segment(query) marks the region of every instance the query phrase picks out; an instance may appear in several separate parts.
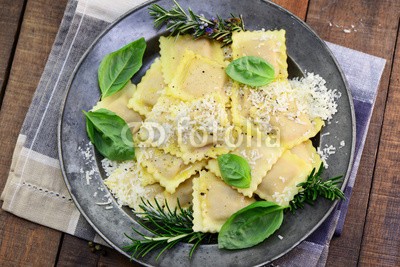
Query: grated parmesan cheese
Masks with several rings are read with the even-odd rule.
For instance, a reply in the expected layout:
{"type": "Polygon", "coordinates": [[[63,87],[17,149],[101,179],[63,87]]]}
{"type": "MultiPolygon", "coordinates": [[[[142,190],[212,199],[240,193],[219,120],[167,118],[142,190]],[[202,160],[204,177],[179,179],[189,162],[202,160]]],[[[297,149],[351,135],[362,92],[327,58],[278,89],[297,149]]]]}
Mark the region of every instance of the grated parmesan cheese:
{"type": "Polygon", "coordinates": [[[118,168],[119,164],[118,162],[110,160],[106,158],[104,158],[101,162],[103,169],[105,172],[107,177],[111,175],[110,174],[118,168]]]}
{"type": "MultiPolygon", "coordinates": [[[[139,204],[141,203],[141,198],[152,200],[152,199],[156,198],[161,204],[164,200],[162,193],[164,190],[161,186],[157,184],[147,186],[143,187],[141,183],[142,175],[137,166],[138,163],[133,161],[128,161],[120,164],[119,168],[117,169],[104,181],[107,186],[115,197],[117,198],[117,202],[119,206],[126,205],[136,210],[140,210],[139,204]]],[[[103,203],[103,205],[107,205],[111,203],[103,203]]]]}
{"type": "Polygon", "coordinates": [[[337,111],[337,105],[336,100],[342,96],[336,89],[331,90],[326,87],[326,81],[320,76],[313,73],[307,73],[305,77],[300,79],[296,78],[289,81],[293,89],[298,109],[304,112],[309,115],[311,119],[319,117],[324,120],[329,122],[337,111]]]}
{"type": "Polygon", "coordinates": [[[320,147],[317,148],[317,152],[320,156],[326,170],[329,166],[327,162],[327,158],[328,159],[330,155],[332,155],[336,153],[336,149],[333,145],[327,146],[329,145],[325,144],[325,147],[321,149],[320,147]]]}
{"type": "Polygon", "coordinates": [[[343,139],[340,143],[340,147],[338,148],[341,148],[345,146],[345,142],[343,139]]]}

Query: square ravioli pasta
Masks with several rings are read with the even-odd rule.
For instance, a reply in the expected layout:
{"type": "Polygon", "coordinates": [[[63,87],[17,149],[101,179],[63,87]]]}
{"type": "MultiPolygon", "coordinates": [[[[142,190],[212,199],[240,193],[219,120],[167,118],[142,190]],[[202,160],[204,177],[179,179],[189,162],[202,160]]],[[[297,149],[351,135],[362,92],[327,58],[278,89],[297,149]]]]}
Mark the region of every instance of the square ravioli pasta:
{"type": "Polygon", "coordinates": [[[127,107],[145,116],[150,112],[160,96],[164,90],[165,85],[161,69],[161,63],[160,58],[156,58],[141,80],[128,103],[127,107]]]}
{"type": "Polygon", "coordinates": [[[137,211],[141,211],[139,206],[142,202],[142,199],[148,201],[154,204],[156,199],[160,203],[164,203],[164,195],[163,197],[164,188],[156,183],[149,185],[143,186],[142,183],[143,177],[141,173],[138,162],[128,161],[123,163],[116,169],[112,172],[108,178],[104,180],[105,185],[108,187],[112,194],[118,198],[118,203],[121,205],[126,205],[133,209],[137,211]]]}
{"type": "Polygon", "coordinates": [[[178,200],[180,208],[188,208],[192,206],[193,180],[198,174],[188,178],[177,187],[174,193],[171,193],[165,190],[165,188],[155,181],[150,183],[144,183],[144,179],[151,177],[151,174],[147,173],[138,162],[124,162],[117,169],[116,168],[104,182],[114,196],[117,196],[119,205],[126,205],[135,210],[135,211],[141,211],[140,205],[142,204],[142,200],[147,202],[148,200],[153,206],[157,206],[155,200],[161,207],[166,208],[166,202],[171,210],[173,210],[178,207],[178,200]]]}
{"type": "Polygon", "coordinates": [[[299,105],[297,101],[298,91],[293,89],[287,80],[278,80],[265,86],[257,88],[253,88],[236,84],[232,88],[232,95],[231,93],[232,105],[231,109],[232,115],[232,122],[246,132],[249,126],[253,135],[258,131],[265,135],[276,135],[277,140],[281,146],[289,149],[316,135],[324,124],[321,118],[317,117],[312,118],[306,110],[297,108],[299,105]]]}
{"type": "MultiPolygon", "coordinates": [[[[258,186],[261,182],[263,178],[272,167],[282,154],[284,152],[284,148],[271,145],[270,141],[268,139],[264,140],[258,139],[249,135],[243,135],[241,139],[242,141],[239,147],[232,151],[231,153],[242,157],[246,159],[250,166],[251,170],[251,182],[249,188],[234,188],[240,193],[248,197],[252,197],[258,186]],[[246,138],[250,136],[249,140],[246,138]]],[[[208,163],[207,168],[217,176],[222,179],[217,159],[211,159],[208,163]]]]}
{"type": "Polygon", "coordinates": [[[138,146],[144,146],[157,147],[166,152],[181,158],[185,164],[192,163],[207,158],[214,158],[222,154],[229,152],[231,149],[225,141],[226,128],[230,126],[228,115],[223,102],[217,95],[187,102],[168,96],[162,96],[152,110],[147,116],[135,139],[138,146]],[[159,128],[154,130],[153,127],[159,128]]]}
{"type": "Polygon", "coordinates": [[[254,202],[255,199],[246,197],[239,193],[231,187],[223,182],[220,178],[216,177],[213,173],[201,170],[199,178],[193,179],[193,231],[198,232],[210,232],[212,233],[219,232],[222,226],[229,217],[236,212],[254,202]]]}
{"type": "Polygon", "coordinates": [[[254,56],[261,57],[272,65],[275,71],[275,78],[280,79],[288,77],[287,67],[288,69],[287,60],[285,30],[276,30],[272,31],[245,31],[233,32],[232,37],[232,52],[233,60],[245,56],[254,56]]]}
{"type": "Polygon", "coordinates": [[[286,150],[263,179],[255,192],[260,198],[277,203],[278,205],[287,206],[300,189],[297,185],[302,182],[306,181],[313,168],[319,168],[321,160],[310,140],[308,140],[294,147],[290,150],[286,150]]]}
{"type": "Polygon", "coordinates": [[[224,60],[224,56],[221,47],[220,43],[210,40],[202,38],[196,40],[191,37],[193,36],[185,35],[180,35],[175,37],[160,37],[160,50],[162,70],[164,79],[166,84],[170,84],[177,71],[177,67],[180,63],[184,55],[187,50],[193,51],[194,53],[203,57],[211,59],[223,65],[224,60]]]}
{"type": "Polygon", "coordinates": [[[218,95],[226,104],[229,100],[226,91],[229,91],[231,85],[225,72],[225,65],[197,54],[187,49],[176,69],[176,73],[173,77],[170,84],[166,89],[166,94],[186,101],[194,100],[214,94],[218,95]]]}
{"type": "MultiPolygon", "coordinates": [[[[128,125],[130,124],[134,125],[135,124],[139,124],[142,122],[142,118],[140,114],[134,111],[130,110],[127,106],[129,101],[135,92],[137,87],[129,81],[126,86],[116,93],[110,96],[104,98],[100,101],[93,107],[92,111],[94,111],[102,108],[107,109],[115,113],[123,119],[128,125]]],[[[135,127],[131,128],[133,133],[139,130],[135,127]]]]}
{"type": "Polygon", "coordinates": [[[199,161],[189,164],[184,164],[183,160],[180,158],[156,148],[144,148],[137,151],[137,160],[145,169],[159,184],[165,188],[167,192],[173,194],[178,186],[185,181],[198,172],[206,165],[206,161],[199,161]]]}
{"type": "Polygon", "coordinates": [[[193,197],[193,180],[197,178],[198,178],[198,174],[195,175],[186,180],[178,186],[173,194],[170,193],[166,191],[164,191],[164,196],[166,203],[169,206],[170,210],[174,210],[180,206],[182,208],[187,208],[192,207],[193,197]],[[178,203],[179,201],[179,205],[178,207],[178,203]]]}
{"type": "Polygon", "coordinates": [[[247,132],[248,127],[252,127],[251,131],[254,135],[256,128],[263,133],[269,133],[273,130],[273,126],[271,124],[271,117],[277,112],[287,110],[288,106],[288,93],[291,89],[289,82],[286,80],[277,80],[267,85],[256,88],[254,88],[244,85],[236,83],[233,85],[231,93],[231,103],[232,121],[236,126],[240,127],[243,131],[247,132]]]}

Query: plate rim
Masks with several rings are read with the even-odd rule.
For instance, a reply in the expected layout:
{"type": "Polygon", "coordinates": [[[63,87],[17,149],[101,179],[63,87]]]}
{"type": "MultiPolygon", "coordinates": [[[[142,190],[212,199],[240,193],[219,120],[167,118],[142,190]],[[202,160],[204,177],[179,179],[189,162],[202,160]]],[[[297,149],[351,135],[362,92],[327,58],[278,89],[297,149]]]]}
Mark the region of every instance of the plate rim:
{"type": "MultiPolygon", "coordinates": [[[[93,48],[99,41],[106,34],[116,25],[122,20],[137,10],[138,10],[153,3],[159,2],[159,0],[150,0],[142,3],[127,11],[127,12],[120,16],[104,29],[94,40],[86,50],[76,64],[66,86],[67,91],[64,98],[60,104],[61,106],[58,120],[57,131],[57,141],[58,153],[62,175],[65,183],[73,201],[80,213],[94,230],[115,250],[134,261],[145,266],[153,266],[137,258],[133,258],[129,254],[109,240],[98,228],[91,220],[85,212],[72,192],[72,188],[67,175],[64,161],[62,145],[62,126],[64,115],[65,105],[68,98],[73,81],[80,67],[87,57],[93,48]]],[[[331,50],[323,39],[319,37],[317,33],[305,22],[288,10],[279,5],[268,0],[260,0],[265,4],[270,5],[289,15],[298,23],[307,29],[321,44],[331,57],[339,72],[348,96],[347,99],[349,103],[352,133],[351,140],[350,158],[341,188],[342,192],[346,187],[348,182],[352,172],[351,172],[354,162],[356,139],[356,122],[354,106],[352,94],[347,80],[343,71],[331,50]]],[[[287,254],[318,229],[332,213],[337,206],[339,200],[335,200],[320,221],[309,231],[289,248],[278,255],[255,266],[262,266],[271,262],[287,254]]]]}

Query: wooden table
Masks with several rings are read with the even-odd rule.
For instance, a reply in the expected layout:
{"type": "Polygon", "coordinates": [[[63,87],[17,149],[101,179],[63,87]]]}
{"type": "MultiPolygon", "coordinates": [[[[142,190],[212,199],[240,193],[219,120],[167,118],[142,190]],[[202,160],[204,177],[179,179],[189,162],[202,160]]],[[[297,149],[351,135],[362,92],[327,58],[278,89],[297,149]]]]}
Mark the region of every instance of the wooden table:
{"type": "MultiPolygon", "coordinates": [[[[332,239],[327,266],[354,266],[358,264],[376,266],[400,266],[400,154],[400,99],[400,30],[399,26],[400,0],[275,0],[304,20],[325,40],[387,59],[361,163],[343,233],[341,237],[332,239]]],[[[17,136],[46,62],[61,20],[67,0],[0,0],[0,180],[0,190],[4,188],[17,136]]],[[[106,253],[92,253],[86,241],[27,221],[0,210],[0,266],[7,266],[95,265],[108,266],[132,266],[126,258],[111,249],[105,249],[106,253]]]]}

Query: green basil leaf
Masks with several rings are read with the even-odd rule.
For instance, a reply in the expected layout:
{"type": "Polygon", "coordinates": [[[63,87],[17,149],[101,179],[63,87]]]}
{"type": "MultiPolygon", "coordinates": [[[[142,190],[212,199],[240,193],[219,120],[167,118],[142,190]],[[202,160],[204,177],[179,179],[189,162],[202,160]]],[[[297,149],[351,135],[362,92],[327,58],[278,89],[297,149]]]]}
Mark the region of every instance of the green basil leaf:
{"type": "Polygon", "coordinates": [[[251,169],[246,159],[234,154],[223,154],[217,158],[221,175],[224,181],[229,185],[239,188],[249,188],[251,181],[251,169]]]}
{"type": "Polygon", "coordinates": [[[135,154],[134,151],[132,134],[128,126],[124,120],[113,112],[106,109],[99,109],[99,110],[87,112],[83,111],[86,117],[86,129],[89,138],[96,148],[103,156],[111,160],[120,161],[133,159],[135,154]]]}
{"type": "Polygon", "coordinates": [[[98,71],[98,81],[102,96],[102,98],[109,96],[117,92],[123,88],[137,71],[141,68],[143,56],[146,48],[146,43],[144,38],[141,38],[129,44],[120,49],[105,56],[101,62],[98,71]]]}
{"type": "Polygon", "coordinates": [[[229,77],[236,81],[253,87],[257,87],[269,84],[275,79],[275,72],[273,66],[263,59],[258,57],[252,56],[245,56],[232,61],[226,68],[226,72],[229,77]]]}
{"type": "Polygon", "coordinates": [[[257,201],[233,214],[224,224],[221,229],[218,236],[218,244],[219,248],[232,249],[241,249],[251,247],[260,243],[270,236],[278,229],[279,229],[283,221],[283,211],[286,207],[280,206],[272,202],[264,201],[257,201]]]}

